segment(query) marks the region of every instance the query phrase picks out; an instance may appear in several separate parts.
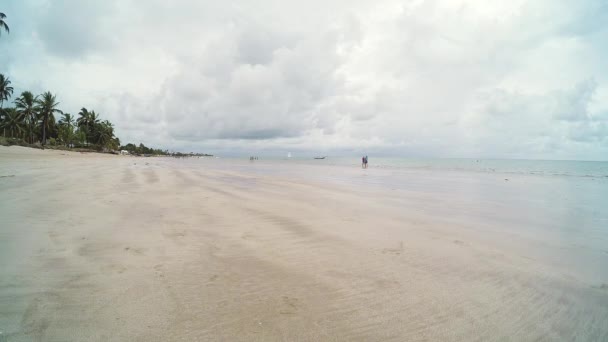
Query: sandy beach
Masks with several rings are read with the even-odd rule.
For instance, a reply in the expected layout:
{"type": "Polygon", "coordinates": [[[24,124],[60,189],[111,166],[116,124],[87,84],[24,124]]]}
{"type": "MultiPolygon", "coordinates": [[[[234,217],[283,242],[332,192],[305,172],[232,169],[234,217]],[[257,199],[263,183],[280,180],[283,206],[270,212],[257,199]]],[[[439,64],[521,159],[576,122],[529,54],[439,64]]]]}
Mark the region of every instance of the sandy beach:
{"type": "MultiPolygon", "coordinates": [[[[335,183],[256,174],[206,164],[195,159],[145,158],[0,147],[0,331],[5,341],[468,341],[608,341],[608,280],[594,268],[576,267],[560,253],[577,247],[556,237],[541,238],[494,227],[523,226],[517,219],[527,214],[507,215],[499,202],[490,208],[474,202],[459,201],[457,192],[448,200],[431,190],[382,191],[371,187],[351,187],[335,183]]],[[[607,250],[582,249],[571,251],[602,267],[608,257],[607,250]]],[[[532,227],[537,218],[532,212],[525,222],[532,227]]]]}

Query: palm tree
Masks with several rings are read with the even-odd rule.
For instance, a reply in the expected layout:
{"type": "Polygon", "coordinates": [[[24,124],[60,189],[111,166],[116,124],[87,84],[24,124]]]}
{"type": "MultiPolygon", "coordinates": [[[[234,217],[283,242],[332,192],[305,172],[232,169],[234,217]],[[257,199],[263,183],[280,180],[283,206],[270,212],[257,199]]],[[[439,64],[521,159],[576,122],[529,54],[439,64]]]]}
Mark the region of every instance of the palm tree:
{"type": "Polygon", "coordinates": [[[19,98],[15,99],[15,104],[18,111],[25,117],[22,118],[26,121],[30,135],[30,143],[34,144],[34,138],[33,136],[38,119],[37,118],[38,115],[36,106],[38,100],[38,96],[34,96],[30,91],[24,91],[19,98]]]}
{"type": "Polygon", "coordinates": [[[103,122],[96,125],[97,126],[96,133],[96,137],[97,143],[105,147],[106,147],[111,143],[113,138],[114,138],[114,132],[113,134],[114,128],[112,124],[112,123],[107,120],[103,121],[103,122]]]}
{"type": "Polygon", "coordinates": [[[99,119],[99,116],[94,110],[90,112],[89,132],[92,139],[92,141],[89,141],[95,144],[99,144],[103,145],[101,141],[100,142],[100,137],[101,131],[103,126],[99,119]]]}
{"type": "Polygon", "coordinates": [[[88,137],[90,134],[89,130],[91,114],[88,110],[87,108],[83,107],[78,114],[79,114],[79,118],[76,121],[79,128],[82,133],[83,131],[85,138],[85,144],[89,143],[88,142],[88,137]]]}
{"type": "Polygon", "coordinates": [[[47,128],[50,128],[51,125],[54,125],[55,121],[54,113],[61,113],[63,112],[56,107],[60,104],[56,101],[56,97],[49,90],[41,95],[42,97],[37,102],[40,116],[42,120],[42,146],[46,145],[46,136],[47,128]]]}
{"type": "Polygon", "coordinates": [[[94,137],[96,134],[96,128],[100,122],[98,113],[97,115],[93,109],[90,113],[89,122],[89,130],[92,136],[94,137]]]}
{"type": "Polygon", "coordinates": [[[10,86],[11,82],[9,78],[4,76],[3,74],[0,74],[0,107],[2,106],[3,102],[9,99],[13,92],[13,87],[10,86]]]}
{"type": "Polygon", "coordinates": [[[79,127],[86,126],[87,123],[90,116],[90,114],[87,108],[83,107],[78,114],[79,116],[78,120],[77,118],[77,123],[79,127]]]}
{"type": "Polygon", "coordinates": [[[10,132],[11,139],[15,137],[15,133],[23,133],[25,130],[25,123],[21,114],[14,108],[8,108],[4,109],[5,117],[2,123],[3,129],[11,131],[10,132]]]}
{"type": "Polygon", "coordinates": [[[3,102],[9,99],[12,95],[13,91],[13,87],[9,85],[11,84],[11,82],[9,78],[4,76],[3,74],[0,74],[0,109],[2,108],[3,104],[3,102]]]}
{"type": "Polygon", "coordinates": [[[0,12],[0,36],[3,29],[6,33],[10,33],[10,30],[8,26],[4,20],[6,17],[6,15],[5,14],[0,12]]]}
{"type": "MultiPolygon", "coordinates": [[[[13,92],[13,87],[10,86],[11,82],[9,78],[4,76],[3,74],[0,74],[0,119],[2,119],[2,116],[6,115],[2,109],[3,102],[9,99],[13,92]]],[[[5,137],[6,133],[5,130],[3,130],[3,134],[5,137]]]]}
{"type": "Polygon", "coordinates": [[[60,125],[65,125],[70,128],[72,128],[73,127],[75,122],[74,118],[71,114],[67,113],[62,113],[62,117],[59,122],[60,125]]]}
{"type": "Polygon", "coordinates": [[[60,135],[61,139],[66,145],[71,143],[73,139],[74,133],[73,129],[75,121],[73,116],[68,113],[62,113],[62,117],[58,123],[60,127],[60,135]]]}
{"type": "Polygon", "coordinates": [[[91,124],[99,123],[100,122],[99,117],[99,115],[95,113],[94,109],[93,112],[92,110],[90,114],[91,116],[91,124]]]}
{"type": "Polygon", "coordinates": [[[99,123],[99,115],[94,112],[96,111],[90,111],[83,107],[79,113],[79,117],[77,120],[77,124],[80,129],[84,131],[85,135],[85,139],[87,144],[91,142],[91,139],[94,139],[96,134],[95,130],[95,126],[99,123]]]}

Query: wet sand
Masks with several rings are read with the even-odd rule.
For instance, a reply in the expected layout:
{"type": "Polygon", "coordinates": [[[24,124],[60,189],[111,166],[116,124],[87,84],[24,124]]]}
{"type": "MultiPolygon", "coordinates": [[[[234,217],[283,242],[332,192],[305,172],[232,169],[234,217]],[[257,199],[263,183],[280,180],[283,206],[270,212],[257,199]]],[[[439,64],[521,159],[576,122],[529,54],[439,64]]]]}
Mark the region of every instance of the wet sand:
{"type": "Polygon", "coordinates": [[[425,341],[608,341],[608,284],[585,280],[530,251],[554,252],[545,242],[498,230],[482,229],[483,221],[475,220],[476,207],[467,205],[468,220],[454,220],[428,210],[437,199],[432,193],[379,191],[372,188],[352,188],[329,183],[281,178],[206,167],[189,159],[141,158],[0,147],[0,330],[7,341],[179,341],[212,340],[241,341],[425,341]]]}

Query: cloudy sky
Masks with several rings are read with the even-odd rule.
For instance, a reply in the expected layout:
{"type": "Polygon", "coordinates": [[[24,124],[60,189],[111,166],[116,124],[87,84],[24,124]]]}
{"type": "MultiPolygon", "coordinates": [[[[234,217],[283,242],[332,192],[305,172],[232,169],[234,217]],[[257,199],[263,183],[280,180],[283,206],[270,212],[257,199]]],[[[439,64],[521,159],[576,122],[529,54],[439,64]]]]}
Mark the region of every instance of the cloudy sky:
{"type": "Polygon", "coordinates": [[[0,36],[0,72],[10,77],[17,91],[56,92],[63,110],[75,114],[83,105],[115,123],[120,140],[179,150],[221,153],[282,153],[287,152],[339,154],[375,153],[417,157],[480,157],[608,160],[608,1],[602,0],[423,1],[363,0],[256,0],[217,1],[187,0],[1,0],[0,11],[5,13],[12,33],[0,36]]]}

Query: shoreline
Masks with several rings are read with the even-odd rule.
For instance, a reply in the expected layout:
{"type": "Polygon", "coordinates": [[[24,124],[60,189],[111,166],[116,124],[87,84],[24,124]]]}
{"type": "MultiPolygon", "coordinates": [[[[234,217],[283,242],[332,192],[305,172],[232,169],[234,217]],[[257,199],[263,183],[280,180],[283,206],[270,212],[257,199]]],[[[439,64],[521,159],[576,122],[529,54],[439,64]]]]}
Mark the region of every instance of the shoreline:
{"type": "Polygon", "coordinates": [[[50,146],[34,145],[19,141],[18,143],[10,144],[11,143],[4,144],[0,144],[0,148],[6,148],[17,147],[25,149],[30,149],[43,151],[47,150],[80,153],[96,153],[101,154],[126,155],[140,157],[174,157],[178,158],[189,157],[211,157],[215,156],[211,154],[191,153],[186,153],[176,152],[172,154],[135,154],[131,153],[127,154],[121,154],[121,150],[102,151],[91,148],[75,147],[72,148],[59,145],[50,146]]]}

